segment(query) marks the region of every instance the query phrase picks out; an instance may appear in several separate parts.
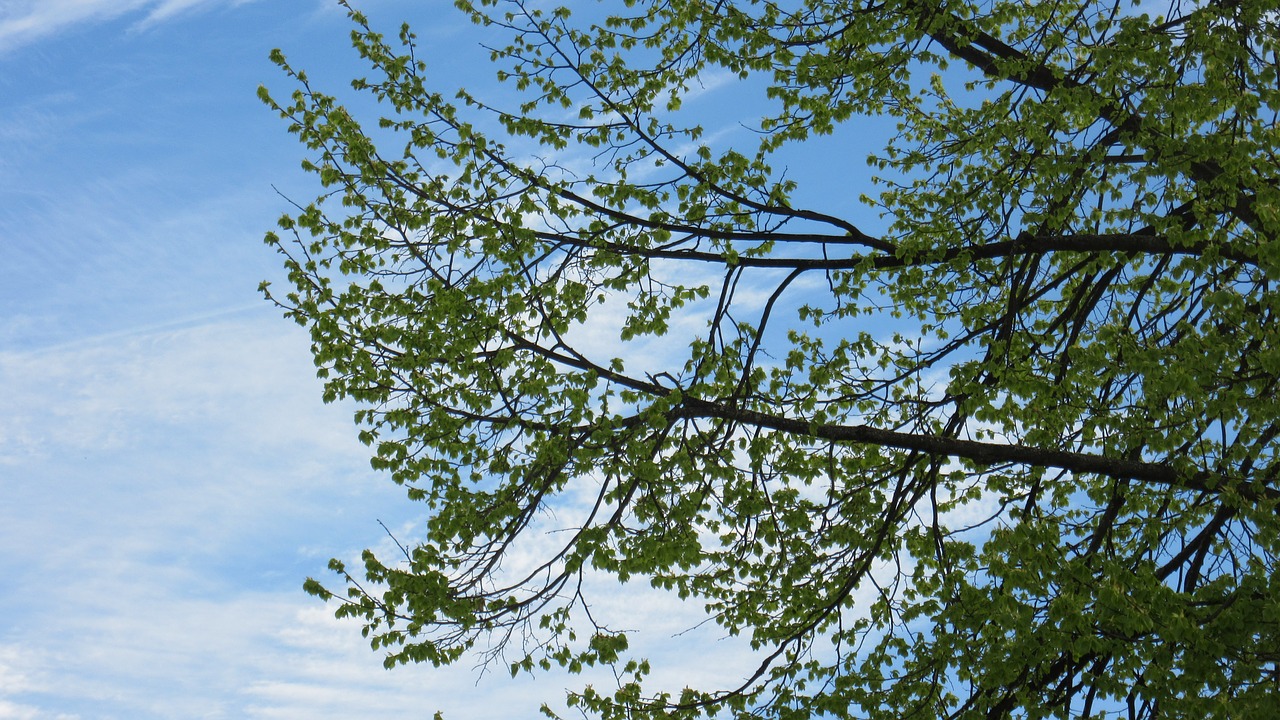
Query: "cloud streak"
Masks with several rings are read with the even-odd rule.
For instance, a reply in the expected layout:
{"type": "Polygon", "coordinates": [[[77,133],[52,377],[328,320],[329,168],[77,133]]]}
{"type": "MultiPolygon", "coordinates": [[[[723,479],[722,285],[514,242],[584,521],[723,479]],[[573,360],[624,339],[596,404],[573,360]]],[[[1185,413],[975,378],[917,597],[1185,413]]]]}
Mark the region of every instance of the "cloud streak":
{"type": "Polygon", "coordinates": [[[107,22],[124,17],[141,15],[133,27],[143,29],[205,6],[220,4],[241,5],[253,0],[15,0],[0,6],[0,52],[9,51],[82,24],[107,22]]]}

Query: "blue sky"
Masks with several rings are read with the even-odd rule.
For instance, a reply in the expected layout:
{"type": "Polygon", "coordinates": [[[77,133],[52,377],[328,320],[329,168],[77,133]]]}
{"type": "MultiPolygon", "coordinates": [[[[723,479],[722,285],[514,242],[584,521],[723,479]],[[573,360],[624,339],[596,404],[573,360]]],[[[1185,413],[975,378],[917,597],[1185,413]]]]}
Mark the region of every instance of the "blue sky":
{"type": "MultiPolygon", "coordinates": [[[[510,681],[501,671],[480,679],[471,667],[385,670],[354,627],[299,589],[306,575],[325,576],[325,561],[387,542],[377,522],[408,529],[417,511],[388,480],[371,472],[350,422],[351,407],[322,405],[304,334],[258,296],[259,281],[280,278],[279,262],[260,239],[287,205],[274,189],[303,202],[315,188],[297,167],[303,150],[255,95],[258,84],[289,90],[266,56],[278,46],[323,87],[339,90],[360,70],[348,45],[349,23],[332,0],[0,0],[0,515],[0,718],[419,718],[439,709],[456,718],[533,718],[541,701],[561,698],[564,678],[510,681]]],[[[444,0],[370,0],[361,6],[389,31],[410,19],[450,82],[489,82],[492,71],[474,28],[444,0]]],[[[713,643],[692,657],[671,641],[681,609],[654,595],[603,596],[637,624],[656,620],[651,656],[696,663],[698,674],[715,673],[732,649],[713,643]]],[[[666,679],[680,683],[694,670],[671,661],[666,679]]]]}

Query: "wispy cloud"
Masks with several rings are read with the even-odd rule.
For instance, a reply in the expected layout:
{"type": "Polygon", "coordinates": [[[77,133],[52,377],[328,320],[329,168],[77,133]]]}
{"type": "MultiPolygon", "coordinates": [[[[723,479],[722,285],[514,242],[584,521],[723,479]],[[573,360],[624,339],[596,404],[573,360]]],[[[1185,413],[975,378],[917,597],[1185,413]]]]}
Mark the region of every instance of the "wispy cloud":
{"type": "Polygon", "coordinates": [[[131,16],[136,17],[135,27],[142,29],[205,6],[220,4],[240,5],[253,0],[13,0],[0,5],[0,52],[10,50],[81,24],[108,21],[131,16]]]}
{"type": "MultiPolygon", "coordinates": [[[[274,637],[309,604],[298,584],[323,561],[303,553],[298,546],[324,537],[329,554],[347,546],[332,529],[336,519],[376,488],[365,469],[364,449],[350,437],[346,411],[321,407],[304,339],[279,320],[233,318],[191,327],[146,330],[36,351],[0,352],[0,420],[0,546],[10,550],[0,557],[11,591],[0,596],[5,628],[0,649],[0,718],[52,718],[69,713],[101,717],[244,717],[242,690],[297,655],[274,637]]],[[[367,534],[376,528],[372,517],[355,522],[367,534]]]]}
{"type": "MultiPolygon", "coordinates": [[[[533,718],[541,701],[557,703],[564,687],[606,686],[610,677],[549,675],[512,680],[500,666],[480,679],[469,662],[452,668],[408,667],[387,673],[352,622],[338,622],[324,605],[300,592],[306,575],[324,576],[328,556],[352,557],[367,544],[383,541],[376,518],[411,535],[423,509],[404,500],[398,487],[367,470],[366,449],[354,440],[347,408],[321,406],[304,334],[265,314],[235,313],[33,350],[0,354],[0,546],[18,553],[0,555],[0,570],[12,592],[0,593],[0,719],[65,720],[81,717],[178,718],[428,717],[437,708],[454,718],[533,718]]],[[[592,585],[593,610],[615,627],[644,629],[635,648],[656,661],[658,684],[675,691],[691,680],[725,683],[740,679],[751,656],[714,626],[673,640],[703,617],[698,607],[656,591],[601,579],[592,585]]],[[[533,544],[558,542],[556,536],[534,535],[533,544]]]]}

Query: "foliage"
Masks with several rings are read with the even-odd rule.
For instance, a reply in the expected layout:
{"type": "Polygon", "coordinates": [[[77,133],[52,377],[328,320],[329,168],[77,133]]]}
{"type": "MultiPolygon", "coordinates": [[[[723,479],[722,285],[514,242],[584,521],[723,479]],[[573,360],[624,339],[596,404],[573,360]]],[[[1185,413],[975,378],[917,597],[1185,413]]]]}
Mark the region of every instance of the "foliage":
{"type": "Polygon", "coordinates": [[[1268,717],[1280,703],[1279,391],[1280,49],[1277,0],[1178,1],[1157,11],[1117,1],[643,0],[544,11],[530,2],[461,2],[460,9],[511,44],[492,55],[509,90],[496,100],[441,94],[407,27],[389,41],[352,10],[354,45],[374,73],[352,84],[384,108],[372,130],[275,54],[298,88],[283,102],[261,91],[308,149],[325,194],[283,219],[268,241],[282,252],[294,288],[273,298],[310,331],[328,399],[351,398],[374,463],[429,509],[423,536],[396,561],[367,553],[358,572],[333,561],[347,592],[306,585],[360,622],[389,663],[453,663],[472,649],[510,660],[512,671],[613,664],[619,687],[574,692],[568,702],[598,717],[1093,717],[1268,717]],[[745,635],[759,654],[758,671],[733,688],[649,689],[648,663],[627,653],[628,635],[594,623],[581,583],[593,573],[639,580],[695,600],[727,633],[745,635]],[[524,536],[584,487],[593,500],[529,573],[503,571],[524,536]],[[727,81],[752,130],[715,137],[695,121],[703,84],[727,81]],[[779,169],[817,142],[827,162],[779,169]],[[892,125],[863,163],[849,148],[892,125]]]}

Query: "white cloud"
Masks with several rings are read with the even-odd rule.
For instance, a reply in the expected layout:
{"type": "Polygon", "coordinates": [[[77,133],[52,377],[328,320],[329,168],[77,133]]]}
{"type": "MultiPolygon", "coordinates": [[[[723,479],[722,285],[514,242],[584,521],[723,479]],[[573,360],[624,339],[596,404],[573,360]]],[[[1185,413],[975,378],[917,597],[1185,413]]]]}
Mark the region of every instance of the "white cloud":
{"type": "MultiPolygon", "coordinates": [[[[266,312],[259,316],[236,313],[186,325],[129,332],[42,350],[0,353],[0,532],[0,546],[18,549],[0,560],[11,593],[0,594],[0,610],[9,628],[0,647],[0,718],[247,718],[429,717],[435,709],[466,720],[537,717],[540,703],[560,704],[564,687],[607,686],[607,673],[577,677],[556,673],[511,679],[500,666],[480,678],[469,660],[451,668],[403,667],[387,673],[354,624],[333,619],[331,609],[299,591],[305,575],[325,576],[324,561],[383,540],[376,518],[409,536],[416,507],[386,479],[366,470],[366,449],[354,441],[348,409],[321,406],[304,335],[266,312]]],[[[724,684],[739,679],[752,658],[714,626],[672,639],[702,619],[698,606],[637,585],[620,586],[603,577],[591,585],[592,609],[614,626],[643,629],[633,647],[655,660],[655,681],[671,690],[693,681],[724,684]]],[[[533,545],[558,539],[539,535],[533,545]]]]}
{"type": "Polygon", "coordinates": [[[84,23],[103,22],[146,12],[134,27],[142,29],[206,5],[229,3],[234,6],[244,4],[253,0],[7,0],[0,4],[0,51],[9,50],[84,23]]]}
{"type": "Polygon", "coordinates": [[[9,695],[32,689],[35,685],[30,675],[34,664],[31,658],[25,656],[24,648],[12,645],[0,645],[0,695],[9,695]]]}
{"type": "Polygon", "coordinates": [[[79,716],[60,714],[48,714],[35,707],[13,703],[0,699],[0,720],[78,720],[79,716]]]}
{"type": "MultiPolygon", "coordinates": [[[[102,717],[240,717],[241,689],[286,662],[272,636],[310,602],[297,587],[323,561],[298,552],[301,543],[321,540],[328,556],[351,541],[326,529],[375,487],[361,448],[351,436],[346,408],[322,408],[304,338],[282,320],[232,319],[219,322],[117,335],[57,348],[0,354],[0,494],[0,545],[18,550],[0,559],[12,591],[0,597],[8,631],[0,666],[0,716],[45,718],[91,706],[102,717]]],[[[357,537],[377,530],[372,517],[344,529],[357,537]]]]}

